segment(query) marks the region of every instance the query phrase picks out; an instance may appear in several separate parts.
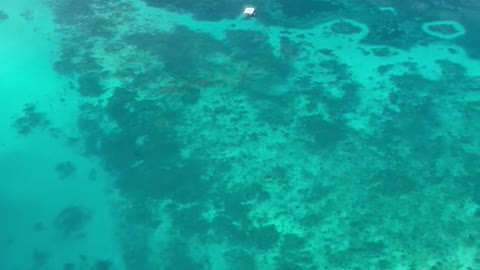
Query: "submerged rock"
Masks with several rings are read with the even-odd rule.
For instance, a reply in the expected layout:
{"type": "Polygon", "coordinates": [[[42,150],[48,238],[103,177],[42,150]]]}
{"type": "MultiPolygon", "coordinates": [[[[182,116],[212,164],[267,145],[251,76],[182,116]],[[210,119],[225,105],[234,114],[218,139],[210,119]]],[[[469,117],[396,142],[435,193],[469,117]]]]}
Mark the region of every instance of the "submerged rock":
{"type": "Polygon", "coordinates": [[[68,238],[80,233],[85,227],[91,217],[91,213],[88,210],[81,206],[72,205],[65,208],[57,215],[54,221],[54,227],[60,234],[66,238],[68,238]]]}
{"type": "Polygon", "coordinates": [[[72,162],[66,161],[62,162],[61,162],[56,166],[55,170],[56,170],[58,174],[60,179],[63,180],[75,173],[76,169],[75,165],[72,162]]]}
{"type": "Polygon", "coordinates": [[[1,10],[0,11],[0,22],[7,20],[9,17],[7,13],[1,10]]]}

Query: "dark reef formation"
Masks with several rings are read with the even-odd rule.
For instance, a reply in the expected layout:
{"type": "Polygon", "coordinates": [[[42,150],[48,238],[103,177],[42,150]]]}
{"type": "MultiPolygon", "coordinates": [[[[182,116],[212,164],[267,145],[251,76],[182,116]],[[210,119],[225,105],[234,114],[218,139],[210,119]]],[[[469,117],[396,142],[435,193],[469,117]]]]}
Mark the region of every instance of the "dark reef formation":
{"type": "Polygon", "coordinates": [[[76,167],[72,162],[68,161],[63,161],[56,165],[55,169],[58,175],[59,179],[63,180],[69,177],[75,173],[76,169],[76,167]]]}
{"type": "MultiPolygon", "coordinates": [[[[379,269],[393,269],[389,253],[393,249],[418,250],[407,243],[419,243],[423,252],[441,255],[459,233],[449,229],[440,240],[430,232],[439,230],[436,218],[444,213],[440,206],[422,200],[421,191],[440,189],[446,182],[464,193],[454,195],[480,205],[479,154],[464,151],[476,143],[478,102],[466,102],[463,97],[480,89],[480,81],[468,76],[466,68],[447,59],[435,62],[442,76],[438,79],[428,79],[418,71],[423,67],[411,58],[399,63],[390,60],[413,48],[439,42],[421,31],[421,23],[434,17],[422,16],[419,6],[423,4],[459,13],[464,11],[449,5],[450,1],[386,1],[371,3],[355,1],[258,1],[259,13],[256,28],[239,30],[237,20],[224,30],[220,38],[179,23],[169,31],[156,29],[150,25],[133,26],[131,7],[111,1],[90,0],[79,3],[70,0],[55,4],[57,20],[71,36],[62,41],[62,48],[54,67],[59,74],[73,78],[70,90],[78,92],[83,97],[78,122],[85,156],[100,159],[105,170],[114,177],[113,188],[126,201],[117,213],[122,254],[127,269],[209,269],[214,262],[201,252],[193,252],[210,244],[226,243],[225,264],[231,269],[263,269],[258,257],[275,252],[271,259],[275,269],[319,269],[315,258],[322,257],[329,269],[364,269],[363,262],[379,269]],[[454,104],[463,133],[457,135],[441,116],[446,104],[454,104]],[[129,15],[112,22],[104,21],[94,12],[111,9],[125,11],[129,15]],[[103,52],[106,59],[122,56],[117,67],[106,66],[95,47],[114,39],[103,52]],[[358,57],[380,64],[367,71],[354,71],[356,48],[358,57]],[[152,248],[152,238],[160,227],[168,229],[169,238],[152,248]],[[437,162],[446,155],[459,164],[458,171],[438,167],[437,162]],[[273,26],[284,26],[293,24],[302,27],[278,32],[278,48],[272,45],[273,26]],[[336,21],[318,33],[307,29],[320,21],[329,20],[332,15],[336,21]],[[115,23],[131,23],[131,31],[115,31],[115,23]],[[372,228],[379,229],[375,233],[389,239],[372,239],[372,228]],[[398,231],[387,225],[398,220],[402,230],[398,231]],[[418,17],[404,15],[416,5],[418,17]],[[360,42],[353,38],[363,31],[369,32],[360,42]],[[107,83],[111,78],[122,82],[112,88],[107,83]],[[353,45],[351,56],[340,55],[353,45]],[[419,201],[432,208],[426,210],[416,205],[419,201]],[[336,39],[346,40],[345,44],[331,45],[336,39]],[[93,29],[90,21],[100,23],[99,29],[93,29]],[[399,12],[377,8],[391,6],[399,12]],[[416,218],[404,218],[406,211],[416,218]]],[[[213,21],[237,17],[243,3],[228,1],[207,2],[183,0],[144,0],[151,6],[193,15],[195,19],[213,21]]],[[[54,220],[54,227],[65,239],[81,238],[91,218],[90,210],[73,204],[62,210],[54,220]]],[[[27,134],[37,127],[45,127],[49,122],[30,104],[15,124],[20,133],[27,134]]],[[[89,259],[88,266],[93,270],[114,269],[114,261],[89,259]]],[[[75,172],[75,165],[67,161],[56,166],[60,178],[66,178],[75,172]]],[[[459,55],[460,49],[453,47],[472,38],[464,37],[445,50],[449,56],[459,55]]],[[[457,222],[460,230],[470,228],[468,223],[457,222]]],[[[66,263],[64,270],[76,269],[77,265],[66,263]]],[[[470,53],[479,48],[466,47],[470,53]]]]}
{"type": "Polygon", "coordinates": [[[45,114],[37,111],[37,108],[35,104],[30,103],[25,105],[22,111],[22,115],[17,117],[12,124],[19,134],[24,135],[28,135],[36,129],[41,129],[49,127],[50,123],[47,119],[45,114]]]}
{"type": "Polygon", "coordinates": [[[83,237],[82,233],[92,216],[90,211],[81,206],[76,205],[72,205],[64,208],[58,213],[53,222],[53,226],[56,231],[63,237],[67,239],[74,239],[79,237],[83,237]]]}
{"type": "Polygon", "coordinates": [[[7,20],[9,18],[8,14],[4,11],[0,10],[0,22],[7,20]]]}

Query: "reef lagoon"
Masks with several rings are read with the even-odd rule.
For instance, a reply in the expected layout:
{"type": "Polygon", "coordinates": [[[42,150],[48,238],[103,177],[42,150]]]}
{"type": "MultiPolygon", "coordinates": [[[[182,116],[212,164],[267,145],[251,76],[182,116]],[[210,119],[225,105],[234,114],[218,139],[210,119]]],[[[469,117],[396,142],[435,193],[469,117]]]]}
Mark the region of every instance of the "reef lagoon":
{"type": "Polygon", "coordinates": [[[480,270],[480,33],[480,2],[473,0],[258,0],[247,2],[237,0],[1,0],[0,11],[0,270],[480,270]],[[245,7],[255,7],[255,16],[243,16],[245,7]]]}

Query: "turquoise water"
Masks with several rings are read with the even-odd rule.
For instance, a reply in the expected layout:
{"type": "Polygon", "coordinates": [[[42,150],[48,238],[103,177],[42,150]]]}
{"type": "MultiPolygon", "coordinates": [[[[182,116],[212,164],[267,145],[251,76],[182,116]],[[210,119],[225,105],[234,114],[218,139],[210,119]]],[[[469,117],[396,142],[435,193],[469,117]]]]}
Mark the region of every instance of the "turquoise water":
{"type": "Polygon", "coordinates": [[[396,270],[480,270],[480,40],[480,5],[473,0],[365,1],[258,0],[251,2],[232,1],[143,0],[2,0],[0,10],[0,270],[190,270],[331,270],[341,269],[396,270]],[[254,18],[244,18],[241,11],[250,4],[258,10],[254,18]]]}

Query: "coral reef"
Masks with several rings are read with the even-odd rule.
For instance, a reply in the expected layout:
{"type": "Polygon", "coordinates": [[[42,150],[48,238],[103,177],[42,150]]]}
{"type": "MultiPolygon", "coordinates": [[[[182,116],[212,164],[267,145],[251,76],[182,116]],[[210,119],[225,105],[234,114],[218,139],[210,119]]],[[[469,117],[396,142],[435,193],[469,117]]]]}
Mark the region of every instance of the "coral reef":
{"type": "Polygon", "coordinates": [[[29,103],[24,105],[21,116],[18,116],[12,124],[19,134],[24,135],[28,135],[36,129],[43,129],[49,127],[50,123],[45,114],[37,111],[36,104],[29,103]]]}
{"type": "Polygon", "coordinates": [[[55,169],[59,177],[59,179],[63,180],[69,177],[75,173],[76,169],[76,167],[72,162],[68,161],[63,161],[56,165],[55,169]]]}
{"type": "Polygon", "coordinates": [[[67,238],[75,238],[80,237],[83,230],[86,226],[88,222],[91,218],[91,214],[88,210],[81,206],[76,205],[72,205],[64,208],[57,214],[53,222],[53,225],[55,229],[62,237],[67,238]]]}
{"type": "Polygon", "coordinates": [[[4,11],[0,10],[0,22],[7,20],[9,18],[8,14],[4,11]]]}
{"type": "Polygon", "coordinates": [[[430,22],[422,24],[422,30],[426,33],[432,36],[442,39],[448,39],[446,40],[457,38],[461,36],[465,35],[466,32],[463,26],[457,22],[453,21],[438,21],[434,22],[430,22]]]}
{"type": "MultiPolygon", "coordinates": [[[[478,24],[450,1],[288,1],[257,1],[258,16],[247,19],[237,17],[244,3],[236,1],[143,0],[139,1],[61,0],[50,3],[60,37],[52,69],[65,81],[61,90],[61,104],[78,104],[75,127],[66,126],[65,130],[78,130],[68,147],[93,164],[76,167],[77,159],[55,156],[55,171],[60,179],[85,176],[96,192],[102,193],[111,213],[113,236],[121,257],[81,255],[81,259],[68,257],[44,262],[60,262],[63,269],[114,270],[123,263],[126,269],[437,269],[477,269],[476,256],[480,200],[479,168],[479,97],[478,60],[471,56],[480,51],[471,30],[478,24]],[[457,24],[446,18],[449,13],[459,14],[457,24]],[[448,13],[425,15],[428,8],[448,13]]],[[[92,226],[102,223],[93,205],[78,203],[62,208],[52,222],[56,235],[65,244],[94,241],[92,226]]],[[[11,124],[19,134],[27,135],[52,126],[43,107],[30,103],[11,124]]],[[[38,223],[36,235],[48,234],[49,227],[38,223]]],[[[56,182],[61,186],[80,183],[72,181],[56,182]]],[[[474,2],[460,1],[473,9],[474,2]]]]}

